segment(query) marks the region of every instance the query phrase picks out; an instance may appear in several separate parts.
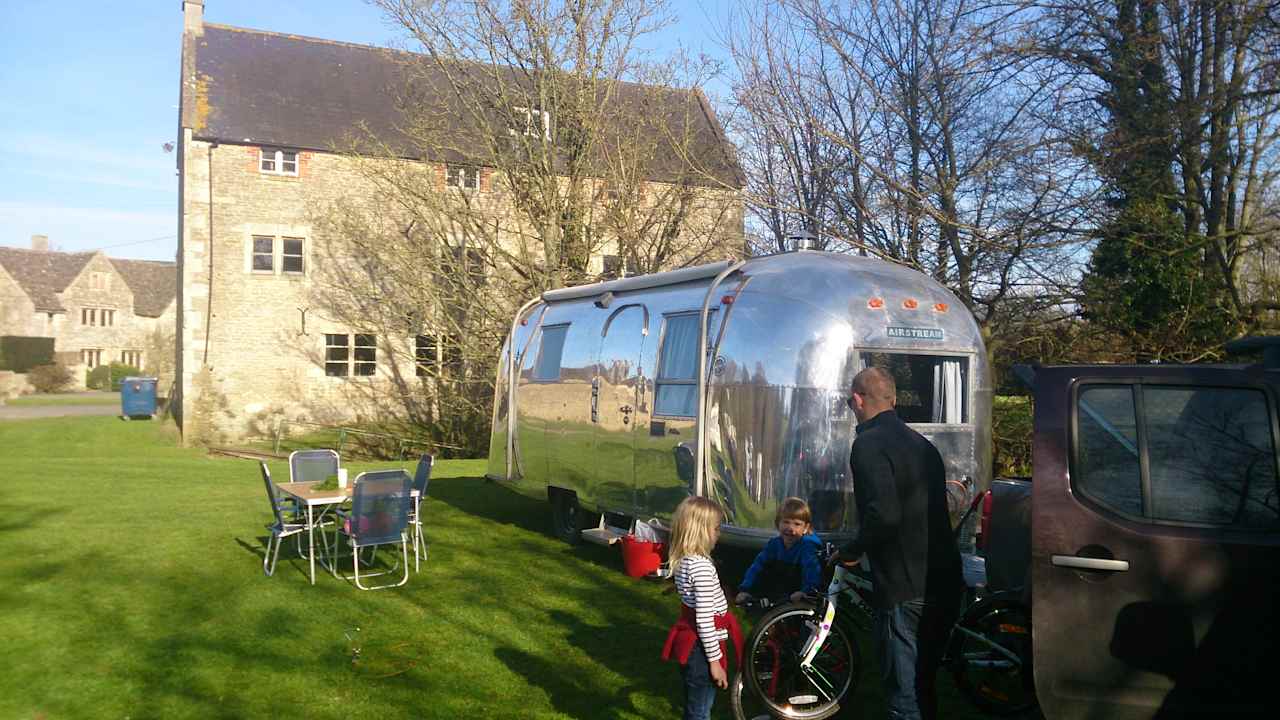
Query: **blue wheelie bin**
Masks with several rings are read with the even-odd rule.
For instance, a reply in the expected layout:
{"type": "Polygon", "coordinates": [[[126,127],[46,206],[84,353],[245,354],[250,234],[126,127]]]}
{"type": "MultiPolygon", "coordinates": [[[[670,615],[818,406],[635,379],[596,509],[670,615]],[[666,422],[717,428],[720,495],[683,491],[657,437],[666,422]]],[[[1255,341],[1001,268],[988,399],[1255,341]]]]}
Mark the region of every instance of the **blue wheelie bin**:
{"type": "Polygon", "coordinates": [[[126,419],[141,418],[152,419],[157,411],[157,378],[143,377],[125,377],[122,383],[121,390],[122,418],[126,419]]]}

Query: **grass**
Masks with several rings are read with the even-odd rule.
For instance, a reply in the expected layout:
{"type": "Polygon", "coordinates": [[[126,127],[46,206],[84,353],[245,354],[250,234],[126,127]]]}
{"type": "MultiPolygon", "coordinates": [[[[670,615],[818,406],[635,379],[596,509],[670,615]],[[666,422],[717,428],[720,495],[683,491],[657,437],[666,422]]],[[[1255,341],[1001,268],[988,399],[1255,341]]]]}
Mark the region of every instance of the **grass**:
{"type": "MultiPolygon", "coordinates": [[[[440,461],[423,509],[431,552],[422,569],[401,589],[365,592],[323,573],[309,586],[305,565],[286,544],[275,577],[263,577],[261,563],[268,514],[256,464],[176,447],[173,426],[160,423],[121,423],[112,418],[78,416],[0,424],[0,458],[6,473],[0,489],[4,551],[0,556],[0,631],[13,661],[0,676],[0,718],[349,718],[669,718],[680,712],[676,667],[659,662],[660,648],[679,601],[659,583],[627,578],[616,548],[568,547],[544,533],[548,507],[483,480],[484,461],[440,461]]],[[[874,661],[868,661],[861,714],[881,714],[875,692],[874,661]]],[[[978,717],[947,686],[942,703],[948,717],[978,717]]],[[[750,555],[727,553],[726,574],[738,578],[750,555]]],[[[729,717],[727,697],[720,694],[715,717],[729,717]]],[[[352,463],[353,472],[400,463],[352,463]]],[[[288,477],[284,463],[272,463],[275,478],[288,477]]]]}
{"type": "Polygon", "coordinates": [[[120,393],[111,393],[54,394],[52,395],[34,394],[8,400],[6,404],[13,407],[58,406],[90,405],[97,406],[108,405],[119,406],[121,402],[120,393]]]}

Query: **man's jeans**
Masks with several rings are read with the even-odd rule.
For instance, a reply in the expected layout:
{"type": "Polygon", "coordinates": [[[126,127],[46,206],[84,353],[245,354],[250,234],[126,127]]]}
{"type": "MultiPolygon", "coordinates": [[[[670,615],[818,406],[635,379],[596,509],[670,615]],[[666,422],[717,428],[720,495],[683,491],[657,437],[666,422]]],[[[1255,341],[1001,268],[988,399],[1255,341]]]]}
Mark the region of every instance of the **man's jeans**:
{"type": "Polygon", "coordinates": [[[937,717],[936,674],[951,627],[955,621],[958,608],[955,603],[927,603],[917,598],[875,612],[875,633],[882,679],[888,705],[888,716],[895,720],[932,720],[937,717]]]}
{"type": "Polygon", "coordinates": [[[687,664],[680,667],[684,683],[685,705],[682,720],[709,720],[717,689],[713,682],[704,650],[700,639],[696,639],[689,655],[687,664]]]}

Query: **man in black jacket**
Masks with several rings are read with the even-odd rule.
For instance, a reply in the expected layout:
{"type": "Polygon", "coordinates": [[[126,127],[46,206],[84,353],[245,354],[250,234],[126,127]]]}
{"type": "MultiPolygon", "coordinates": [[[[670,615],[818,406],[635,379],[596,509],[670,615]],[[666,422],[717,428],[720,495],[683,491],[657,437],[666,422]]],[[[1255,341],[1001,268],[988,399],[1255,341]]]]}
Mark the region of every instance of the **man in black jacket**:
{"type": "Polygon", "coordinates": [[[881,367],[866,368],[854,378],[848,402],[859,422],[850,458],[859,520],[858,535],[839,550],[836,557],[840,562],[855,562],[866,553],[873,582],[872,604],[875,611],[875,630],[890,718],[931,719],[937,716],[935,678],[949,630],[958,612],[962,588],[960,555],[950,526],[945,488],[945,468],[939,452],[927,439],[907,426],[896,414],[896,387],[893,377],[881,367]]]}

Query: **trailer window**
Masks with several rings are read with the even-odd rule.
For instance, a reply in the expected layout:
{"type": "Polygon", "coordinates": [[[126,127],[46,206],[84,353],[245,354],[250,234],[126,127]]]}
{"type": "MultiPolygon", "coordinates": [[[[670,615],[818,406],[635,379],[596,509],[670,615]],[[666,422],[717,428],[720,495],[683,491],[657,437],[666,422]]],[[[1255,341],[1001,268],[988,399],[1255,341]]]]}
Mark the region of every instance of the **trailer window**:
{"type": "Polygon", "coordinates": [[[861,368],[874,366],[883,368],[893,376],[897,389],[897,413],[906,423],[935,423],[960,424],[969,422],[970,413],[967,388],[969,378],[968,359],[963,357],[900,353],[862,352],[861,357],[861,368]]]}
{"type": "Polygon", "coordinates": [[[541,340],[533,372],[533,381],[557,381],[560,377],[560,369],[565,339],[569,324],[542,327],[541,340]]]}
{"type": "MultiPolygon", "coordinates": [[[[696,417],[700,315],[696,313],[665,316],[658,365],[658,372],[655,382],[654,415],[680,417],[696,417]]],[[[714,325],[714,310],[708,315],[708,335],[714,325]]]]}

